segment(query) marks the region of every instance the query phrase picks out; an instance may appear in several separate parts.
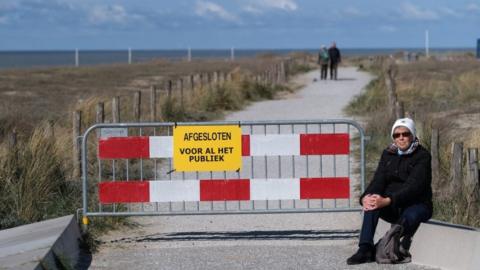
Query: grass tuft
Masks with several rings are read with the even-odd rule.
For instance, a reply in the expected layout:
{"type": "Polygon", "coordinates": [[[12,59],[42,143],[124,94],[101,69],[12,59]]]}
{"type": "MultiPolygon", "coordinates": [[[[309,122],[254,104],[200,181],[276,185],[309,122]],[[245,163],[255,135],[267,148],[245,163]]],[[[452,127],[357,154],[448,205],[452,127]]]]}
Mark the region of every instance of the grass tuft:
{"type": "Polygon", "coordinates": [[[5,144],[1,146],[3,154],[0,159],[0,228],[6,228],[22,224],[34,222],[49,218],[72,213],[79,207],[78,201],[72,201],[71,198],[80,197],[80,184],[67,181],[65,177],[63,159],[60,153],[67,150],[56,143],[45,127],[40,127],[35,129],[25,144],[18,144],[13,147],[6,146],[5,144]]]}

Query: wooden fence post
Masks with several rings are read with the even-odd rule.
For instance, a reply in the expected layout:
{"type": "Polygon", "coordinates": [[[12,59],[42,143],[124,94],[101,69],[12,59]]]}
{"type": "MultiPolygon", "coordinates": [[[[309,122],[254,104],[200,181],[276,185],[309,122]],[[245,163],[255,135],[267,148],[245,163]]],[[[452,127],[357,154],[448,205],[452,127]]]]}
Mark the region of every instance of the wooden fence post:
{"type": "Polygon", "coordinates": [[[397,101],[395,104],[395,113],[396,119],[403,118],[405,117],[404,108],[404,103],[402,102],[397,101]]]}
{"type": "Polygon", "coordinates": [[[184,106],[184,85],[183,80],[184,79],[180,78],[177,83],[180,93],[180,102],[182,109],[184,106]]]}
{"type": "Polygon", "coordinates": [[[218,71],[214,71],[213,74],[213,76],[212,83],[216,85],[217,84],[219,80],[218,71]]]}
{"type": "Polygon", "coordinates": [[[451,180],[450,187],[451,195],[455,195],[459,193],[461,189],[462,182],[463,154],[463,143],[455,142],[453,143],[452,144],[452,154],[450,171],[450,182],[451,180]]]}
{"type": "Polygon", "coordinates": [[[281,61],[280,66],[280,75],[281,83],[285,83],[287,82],[286,78],[286,74],[285,63],[284,61],[281,61]]]}
{"type": "Polygon", "coordinates": [[[218,80],[219,84],[223,84],[225,83],[225,79],[224,72],[220,71],[219,70],[218,76],[218,80]]]}
{"type": "Polygon", "coordinates": [[[118,96],[117,96],[112,99],[112,122],[115,123],[119,123],[120,121],[120,101],[118,96]]]}
{"type": "Polygon", "coordinates": [[[137,122],[140,122],[141,118],[141,93],[140,91],[136,91],[134,94],[133,107],[134,116],[134,120],[137,122]]]}
{"type": "Polygon", "coordinates": [[[198,74],[199,89],[200,88],[201,90],[204,86],[204,80],[203,76],[204,77],[202,73],[198,74]]]}
{"type": "Polygon", "coordinates": [[[291,67],[291,59],[287,59],[285,65],[285,80],[288,82],[290,78],[290,74],[289,74],[291,67]]]}
{"type": "Polygon", "coordinates": [[[96,123],[104,123],[104,103],[102,102],[98,102],[96,108],[96,123]]]}
{"type": "Polygon", "coordinates": [[[73,177],[80,177],[81,175],[81,153],[80,148],[81,120],[81,111],[74,111],[73,114],[72,132],[73,140],[73,177]]]}
{"type": "Polygon", "coordinates": [[[275,78],[274,65],[270,65],[267,70],[268,71],[269,81],[270,84],[274,84],[275,82],[275,78]]]}
{"type": "Polygon", "coordinates": [[[478,157],[478,148],[469,148],[467,154],[467,162],[468,166],[467,173],[467,177],[465,180],[464,185],[471,193],[476,187],[480,186],[479,170],[478,157]]]}
{"type": "Polygon", "coordinates": [[[172,81],[170,80],[168,80],[166,86],[167,93],[167,97],[169,100],[172,96],[172,81]]]}
{"type": "Polygon", "coordinates": [[[8,145],[10,149],[14,149],[17,145],[17,132],[15,128],[14,128],[10,134],[9,133],[8,140],[8,145]]]}
{"type": "Polygon", "coordinates": [[[195,80],[194,75],[190,75],[189,77],[190,83],[190,88],[193,92],[195,88],[195,80]]]}
{"type": "Polygon", "coordinates": [[[278,63],[277,62],[275,71],[276,73],[276,79],[278,84],[282,84],[283,83],[282,79],[281,70],[281,65],[282,64],[278,63]]]}
{"type": "MultiPolygon", "coordinates": [[[[105,118],[104,109],[104,103],[102,102],[98,102],[96,106],[96,114],[95,123],[104,123],[105,118]]],[[[101,129],[96,129],[96,132],[98,139],[101,135],[101,129]]]]}
{"type": "Polygon", "coordinates": [[[212,75],[211,73],[207,73],[206,75],[207,81],[207,87],[211,87],[212,81],[212,75]]]}
{"type": "Polygon", "coordinates": [[[55,136],[55,124],[53,120],[48,120],[46,124],[46,135],[49,139],[53,139],[55,136]]]}
{"type": "Polygon", "coordinates": [[[439,152],[439,134],[438,129],[432,129],[431,134],[431,154],[432,158],[431,162],[432,170],[432,181],[435,191],[440,185],[440,173],[439,152]]]}
{"type": "Polygon", "coordinates": [[[150,121],[152,122],[156,122],[156,86],[151,85],[150,100],[150,121]]]}
{"type": "Polygon", "coordinates": [[[391,117],[395,117],[396,115],[396,107],[397,99],[396,88],[396,84],[395,79],[398,71],[396,66],[393,60],[389,60],[386,65],[385,69],[384,70],[385,84],[387,89],[389,106],[391,111],[390,112],[391,117]]]}
{"type": "Polygon", "coordinates": [[[466,216],[464,220],[469,221],[471,216],[476,217],[480,209],[480,185],[478,157],[478,148],[473,149],[468,149],[467,156],[467,166],[468,164],[467,173],[467,177],[464,184],[464,196],[466,196],[467,202],[467,210],[466,216]]]}
{"type": "Polygon", "coordinates": [[[405,113],[405,117],[407,117],[414,120],[415,118],[415,111],[408,111],[406,112],[405,113]]]}

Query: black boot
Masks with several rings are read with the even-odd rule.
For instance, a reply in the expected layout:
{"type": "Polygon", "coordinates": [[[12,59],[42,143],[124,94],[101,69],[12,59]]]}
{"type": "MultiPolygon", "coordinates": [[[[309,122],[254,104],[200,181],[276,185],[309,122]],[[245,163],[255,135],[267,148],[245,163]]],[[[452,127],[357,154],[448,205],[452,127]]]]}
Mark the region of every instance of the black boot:
{"type": "Polygon", "coordinates": [[[409,251],[411,245],[412,239],[410,236],[404,236],[399,246],[399,252],[403,259],[398,263],[407,263],[411,262],[411,257],[412,257],[409,251]]]}
{"type": "Polygon", "coordinates": [[[347,259],[347,264],[349,265],[353,265],[366,263],[375,261],[375,249],[373,246],[369,245],[361,245],[356,253],[351,256],[351,257],[347,259]]]}

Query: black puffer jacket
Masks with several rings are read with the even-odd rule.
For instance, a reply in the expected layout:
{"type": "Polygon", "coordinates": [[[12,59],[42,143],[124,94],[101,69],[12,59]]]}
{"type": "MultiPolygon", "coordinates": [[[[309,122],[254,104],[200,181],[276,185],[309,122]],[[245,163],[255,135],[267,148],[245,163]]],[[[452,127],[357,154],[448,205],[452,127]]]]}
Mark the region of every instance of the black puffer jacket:
{"type": "Polygon", "coordinates": [[[335,47],[332,47],[328,49],[328,52],[330,60],[333,63],[340,63],[341,61],[341,55],[339,49],[335,47]]]}
{"type": "Polygon", "coordinates": [[[419,203],[424,203],[432,210],[431,166],[431,155],[425,148],[419,145],[412,154],[402,155],[385,150],[383,152],[379,164],[372,181],[368,186],[360,198],[360,205],[363,197],[367,194],[378,194],[391,199],[391,207],[399,209],[403,209],[411,205],[419,203]]]}

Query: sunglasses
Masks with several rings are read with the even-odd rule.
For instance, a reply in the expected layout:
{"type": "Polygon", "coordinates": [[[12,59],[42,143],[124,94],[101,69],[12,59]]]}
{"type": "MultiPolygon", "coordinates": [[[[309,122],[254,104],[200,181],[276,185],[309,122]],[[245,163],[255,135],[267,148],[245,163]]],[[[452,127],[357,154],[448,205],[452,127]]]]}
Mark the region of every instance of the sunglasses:
{"type": "Polygon", "coordinates": [[[401,136],[406,137],[410,137],[412,135],[411,132],[403,132],[401,133],[395,133],[393,134],[393,138],[396,139],[400,137],[401,136]]]}

